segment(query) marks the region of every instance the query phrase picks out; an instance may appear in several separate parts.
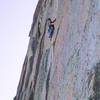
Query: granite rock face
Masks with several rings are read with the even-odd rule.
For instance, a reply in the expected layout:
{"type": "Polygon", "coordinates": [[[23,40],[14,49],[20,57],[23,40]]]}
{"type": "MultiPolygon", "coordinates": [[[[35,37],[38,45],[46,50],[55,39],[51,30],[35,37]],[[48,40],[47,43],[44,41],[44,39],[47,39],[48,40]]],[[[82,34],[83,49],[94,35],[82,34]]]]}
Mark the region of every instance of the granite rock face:
{"type": "Polygon", "coordinates": [[[23,66],[21,75],[17,91],[16,96],[13,100],[100,100],[100,0],[39,0],[36,10],[34,15],[33,22],[29,36],[30,36],[30,39],[28,48],[27,52],[23,66]],[[50,18],[52,20],[57,19],[54,23],[55,28],[54,33],[52,38],[51,40],[48,36],[48,23],[47,19],[50,18]]]}

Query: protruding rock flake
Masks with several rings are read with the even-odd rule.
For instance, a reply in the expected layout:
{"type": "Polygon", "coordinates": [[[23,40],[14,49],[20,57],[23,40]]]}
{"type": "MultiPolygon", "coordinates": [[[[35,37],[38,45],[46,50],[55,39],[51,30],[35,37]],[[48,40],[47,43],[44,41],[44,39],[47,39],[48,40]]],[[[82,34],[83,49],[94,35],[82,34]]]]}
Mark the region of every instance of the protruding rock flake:
{"type": "Polygon", "coordinates": [[[100,100],[100,0],[39,0],[33,19],[33,21],[31,29],[29,34],[30,38],[29,44],[27,52],[23,66],[21,75],[18,86],[16,95],[14,99],[15,100],[100,100]]]}

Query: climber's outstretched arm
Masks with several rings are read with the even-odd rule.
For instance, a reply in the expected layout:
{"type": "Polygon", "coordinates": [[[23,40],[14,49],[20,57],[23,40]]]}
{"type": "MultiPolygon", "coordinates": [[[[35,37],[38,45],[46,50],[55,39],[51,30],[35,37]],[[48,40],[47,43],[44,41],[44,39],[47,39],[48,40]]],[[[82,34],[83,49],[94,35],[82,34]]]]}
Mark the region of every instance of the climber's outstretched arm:
{"type": "Polygon", "coordinates": [[[50,22],[53,23],[56,21],[56,17],[53,21],[50,22]]]}

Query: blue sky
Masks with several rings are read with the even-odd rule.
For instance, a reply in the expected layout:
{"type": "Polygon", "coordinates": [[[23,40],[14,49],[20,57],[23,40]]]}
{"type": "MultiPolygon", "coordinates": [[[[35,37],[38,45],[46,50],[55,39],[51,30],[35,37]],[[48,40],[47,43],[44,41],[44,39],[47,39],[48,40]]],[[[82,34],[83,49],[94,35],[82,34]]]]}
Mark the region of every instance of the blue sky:
{"type": "Polygon", "coordinates": [[[19,80],[21,72],[22,67],[26,53],[28,45],[29,39],[29,37],[28,37],[32,22],[34,10],[35,10],[38,0],[0,0],[0,100],[12,100],[16,93],[17,87],[19,80]]]}

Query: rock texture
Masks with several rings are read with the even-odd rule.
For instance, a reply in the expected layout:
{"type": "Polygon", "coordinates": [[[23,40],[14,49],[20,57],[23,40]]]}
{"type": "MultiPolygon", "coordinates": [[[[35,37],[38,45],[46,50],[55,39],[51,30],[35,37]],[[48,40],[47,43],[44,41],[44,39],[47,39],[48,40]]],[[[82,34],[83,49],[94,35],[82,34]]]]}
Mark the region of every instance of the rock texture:
{"type": "Polygon", "coordinates": [[[13,100],[100,100],[100,0],[39,0],[34,16],[33,21],[32,27],[29,35],[30,39],[28,49],[23,66],[21,75],[18,87],[16,96],[13,100]],[[55,27],[55,30],[53,36],[51,40],[48,38],[48,26],[47,19],[50,18],[53,20],[56,18],[56,22],[54,23],[55,27]]]}

